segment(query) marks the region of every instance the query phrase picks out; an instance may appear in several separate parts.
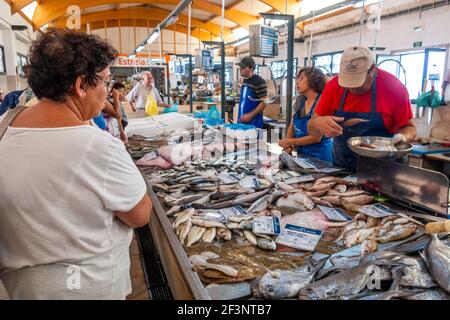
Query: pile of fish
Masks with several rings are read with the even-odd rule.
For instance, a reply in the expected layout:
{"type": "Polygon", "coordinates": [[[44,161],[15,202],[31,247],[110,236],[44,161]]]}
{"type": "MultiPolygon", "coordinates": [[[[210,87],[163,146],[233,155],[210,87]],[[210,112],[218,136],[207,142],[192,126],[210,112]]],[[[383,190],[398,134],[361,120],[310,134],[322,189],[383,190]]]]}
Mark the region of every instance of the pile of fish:
{"type": "Polygon", "coordinates": [[[160,154],[178,154],[172,149],[160,147],[157,155],[146,155],[149,162],[161,157],[171,166],[161,166],[165,170],[157,170],[156,166],[140,168],[146,176],[164,207],[175,233],[188,254],[190,260],[204,283],[232,283],[252,280],[251,293],[255,298],[274,299],[363,299],[367,300],[384,299],[449,299],[450,287],[450,248],[435,236],[422,245],[420,255],[414,255],[419,249],[411,244],[411,239],[423,233],[422,223],[402,214],[393,215],[383,218],[376,218],[360,213],[359,208],[373,202],[374,197],[359,188],[353,180],[334,176],[301,174],[272,167],[268,167],[258,170],[256,165],[244,160],[223,156],[227,151],[237,150],[238,146],[212,143],[197,150],[204,159],[192,161],[192,153],[184,154],[177,159],[167,159],[160,154]],[[253,233],[253,221],[264,216],[280,218],[282,227],[287,223],[323,230],[325,235],[331,230],[335,230],[335,236],[331,239],[342,251],[353,250],[352,255],[338,255],[316,250],[314,254],[277,251],[276,235],[253,233]],[[354,219],[347,222],[330,222],[318,206],[341,207],[354,219]],[[249,178],[257,182],[249,187],[241,182],[249,178]],[[236,178],[228,183],[223,178],[223,174],[236,178]],[[216,151],[221,157],[215,157],[216,151]]]}
{"type": "MultiPolygon", "coordinates": [[[[176,219],[172,225],[182,245],[188,247],[199,241],[210,243],[216,240],[229,241],[238,237],[243,237],[253,245],[257,246],[262,249],[269,250],[276,250],[276,245],[271,236],[259,234],[256,234],[251,231],[253,226],[253,219],[257,215],[231,215],[225,220],[219,213],[213,212],[196,211],[195,209],[190,208],[182,212],[175,214],[176,219]]],[[[274,210],[270,214],[280,214],[274,210]]]]}
{"type": "Polygon", "coordinates": [[[361,244],[361,256],[376,251],[379,243],[384,243],[402,240],[411,236],[418,229],[418,225],[422,225],[421,223],[403,214],[393,215],[383,218],[375,218],[359,213],[352,222],[343,227],[341,235],[336,241],[342,241],[346,248],[361,244]]]}
{"type": "Polygon", "coordinates": [[[368,204],[372,202],[374,198],[364,191],[356,187],[352,181],[333,176],[326,176],[315,180],[314,184],[306,183],[289,185],[285,183],[279,183],[278,186],[283,190],[289,194],[286,198],[281,198],[277,204],[280,207],[291,207],[298,208],[298,204],[300,204],[307,209],[313,209],[317,205],[321,205],[331,207],[335,206],[362,205],[368,204]]]}
{"type": "MultiPolygon", "coordinates": [[[[304,300],[330,299],[351,300],[382,300],[397,299],[420,300],[450,300],[450,247],[439,240],[438,236],[434,235],[422,254],[422,258],[393,251],[381,251],[367,255],[355,263],[341,264],[339,269],[334,269],[335,273],[320,273],[328,257],[318,254],[313,254],[304,266],[288,270],[277,270],[268,272],[254,281],[251,288],[252,295],[257,298],[276,299],[298,298],[304,300]]],[[[346,258],[351,261],[351,256],[346,258]]]]}

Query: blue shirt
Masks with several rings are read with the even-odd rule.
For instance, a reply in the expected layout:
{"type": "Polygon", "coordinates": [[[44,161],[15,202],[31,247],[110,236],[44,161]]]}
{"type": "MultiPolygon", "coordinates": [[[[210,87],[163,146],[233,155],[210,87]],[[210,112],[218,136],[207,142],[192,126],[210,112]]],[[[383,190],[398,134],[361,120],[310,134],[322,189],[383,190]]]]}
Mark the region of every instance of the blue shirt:
{"type": "Polygon", "coordinates": [[[22,94],[24,90],[16,90],[18,91],[13,91],[7,94],[2,102],[0,106],[0,116],[10,109],[12,109],[18,105],[19,103],[19,98],[21,94],[22,94]]]}

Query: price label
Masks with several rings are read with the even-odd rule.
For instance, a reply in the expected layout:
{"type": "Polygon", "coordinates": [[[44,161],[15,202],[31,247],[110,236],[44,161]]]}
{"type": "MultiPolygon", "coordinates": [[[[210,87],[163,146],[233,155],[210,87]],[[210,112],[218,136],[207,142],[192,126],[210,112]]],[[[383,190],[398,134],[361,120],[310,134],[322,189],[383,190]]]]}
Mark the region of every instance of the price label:
{"type": "Polygon", "coordinates": [[[338,221],[349,221],[353,219],[347,215],[344,211],[338,208],[331,208],[319,205],[318,204],[319,209],[324,213],[329,220],[338,221]]]}
{"type": "Polygon", "coordinates": [[[229,216],[234,215],[245,215],[247,214],[246,210],[239,206],[234,206],[236,207],[232,207],[220,209],[217,211],[222,215],[228,219],[229,216]]]}
{"type": "Polygon", "coordinates": [[[358,211],[374,218],[381,218],[389,216],[394,215],[397,213],[390,208],[380,204],[375,204],[373,205],[368,205],[361,207],[358,211]]]}
{"type": "Polygon", "coordinates": [[[276,234],[274,235],[280,234],[281,230],[280,219],[277,217],[258,217],[253,220],[253,233],[266,234],[276,234]]]}
{"type": "Polygon", "coordinates": [[[277,237],[276,243],[285,246],[290,247],[301,250],[310,251],[314,251],[316,247],[322,236],[322,231],[320,230],[312,229],[300,226],[290,224],[286,224],[281,234],[277,237]]]}
{"type": "Polygon", "coordinates": [[[240,186],[244,188],[258,188],[260,187],[260,183],[258,179],[254,176],[248,176],[241,180],[240,181],[240,186]]]}
{"type": "Polygon", "coordinates": [[[223,183],[227,184],[236,183],[240,181],[241,180],[240,177],[234,174],[231,174],[226,172],[222,172],[218,177],[223,183]]]}

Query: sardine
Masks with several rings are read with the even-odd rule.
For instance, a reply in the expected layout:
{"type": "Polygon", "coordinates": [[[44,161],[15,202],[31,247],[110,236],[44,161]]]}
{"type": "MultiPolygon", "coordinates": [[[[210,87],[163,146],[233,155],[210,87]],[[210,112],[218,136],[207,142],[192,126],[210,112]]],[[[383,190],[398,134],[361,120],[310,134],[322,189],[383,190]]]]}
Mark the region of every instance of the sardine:
{"type": "Polygon", "coordinates": [[[340,193],[345,193],[347,190],[347,185],[343,184],[339,184],[335,186],[334,186],[333,190],[334,190],[340,193]]]}
{"type": "Polygon", "coordinates": [[[298,192],[294,194],[289,196],[288,195],[288,199],[292,199],[306,208],[310,210],[314,208],[315,206],[314,202],[309,198],[302,192],[298,192]]]}
{"type": "Polygon", "coordinates": [[[258,238],[257,240],[257,244],[259,248],[266,250],[276,251],[276,243],[272,240],[270,240],[262,238],[258,238]]]}
{"type": "Polygon", "coordinates": [[[243,221],[252,220],[253,218],[253,216],[251,215],[230,215],[228,218],[228,219],[230,222],[234,222],[239,223],[243,221]]]}
{"type": "Polygon", "coordinates": [[[232,234],[230,230],[226,228],[217,228],[216,232],[218,237],[219,237],[227,241],[231,240],[232,236],[232,234]]]}
{"type": "Polygon", "coordinates": [[[232,277],[236,277],[239,271],[230,266],[210,263],[207,260],[211,258],[218,258],[218,256],[213,254],[214,255],[209,255],[204,252],[199,255],[193,255],[189,257],[189,259],[194,266],[204,267],[205,268],[219,271],[227,275],[232,277]]]}
{"type": "Polygon", "coordinates": [[[178,215],[172,226],[173,226],[174,229],[178,228],[181,224],[185,222],[191,218],[194,212],[193,208],[192,210],[187,210],[182,213],[178,215]]]}
{"type": "Polygon", "coordinates": [[[255,235],[250,231],[248,230],[244,230],[243,233],[244,236],[251,244],[256,245],[257,245],[257,239],[255,235]]]}
{"type": "Polygon", "coordinates": [[[323,196],[325,197],[321,197],[321,200],[331,203],[332,205],[341,206],[341,197],[339,196],[323,196]]]}
{"type": "Polygon", "coordinates": [[[193,225],[190,230],[188,235],[187,240],[186,246],[188,247],[195,243],[201,239],[203,235],[206,230],[206,228],[193,225]]]}
{"type": "Polygon", "coordinates": [[[361,195],[357,196],[351,197],[346,197],[345,200],[346,202],[359,205],[364,205],[368,204],[372,202],[374,198],[373,196],[365,195],[361,195]]]}
{"type": "Polygon", "coordinates": [[[408,237],[414,233],[416,231],[417,227],[416,225],[409,223],[411,224],[402,225],[398,225],[395,227],[390,231],[384,235],[382,236],[374,237],[370,238],[377,241],[380,243],[385,243],[404,239],[408,237]]]}
{"type": "Polygon", "coordinates": [[[179,238],[180,241],[182,245],[184,245],[187,237],[192,226],[192,222],[189,220],[187,220],[182,226],[180,231],[179,238]]]}
{"type": "Polygon", "coordinates": [[[341,193],[333,189],[332,189],[328,191],[327,195],[332,196],[338,196],[347,198],[350,197],[355,197],[361,195],[366,194],[366,192],[362,190],[354,190],[341,193]]]}
{"type": "Polygon", "coordinates": [[[193,225],[201,226],[203,227],[210,228],[217,227],[222,228],[226,228],[226,225],[223,223],[218,221],[212,220],[200,219],[196,218],[192,218],[191,220],[193,225]]]}
{"type": "Polygon", "coordinates": [[[211,243],[216,237],[216,228],[214,227],[207,229],[202,236],[202,241],[207,243],[211,243]]]}
{"type": "Polygon", "coordinates": [[[376,251],[378,247],[378,242],[374,240],[369,240],[365,239],[361,244],[361,256],[365,256],[366,254],[371,253],[376,251]]]}
{"type": "Polygon", "coordinates": [[[310,192],[320,191],[325,190],[329,190],[333,188],[336,184],[336,182],[327,182],[329,183],[314,184],[312,188],[309,189],[310,192]]]}
{"type": "Polygon", "coordinates": [[[425,250],[424,255],[428,268],[431,274],[438,285],[445,291],[450,294],[450,247],[441,242],[435,234],[431,236],[431,242],[425,250]]]}

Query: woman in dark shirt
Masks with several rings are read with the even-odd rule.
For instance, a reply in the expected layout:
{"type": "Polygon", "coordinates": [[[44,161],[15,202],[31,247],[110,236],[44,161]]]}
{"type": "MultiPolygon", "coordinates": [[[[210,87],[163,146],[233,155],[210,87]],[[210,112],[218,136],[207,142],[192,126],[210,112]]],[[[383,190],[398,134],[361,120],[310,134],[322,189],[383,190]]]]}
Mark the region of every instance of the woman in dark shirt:
{"type": "Polygon", "coordinates": [[[295,147],[298,155],[302,154],[323,160],[328,162],[332,162],[332,139],[323,137],[319,138],[309,135],[307,129],[307,125],[313,114],[316,106],[319,100],[326,83],[326,77],[320,69],[307,67],[300,70],[296,79],[296,86],[299,94],[294,104],[294,115],[287,132],[286,138],[279,142],[280,146],[287,152],[291,153],[295,147]]]}

